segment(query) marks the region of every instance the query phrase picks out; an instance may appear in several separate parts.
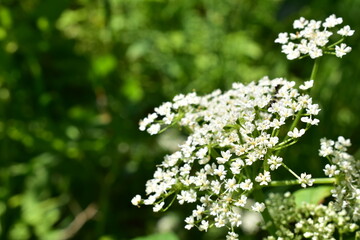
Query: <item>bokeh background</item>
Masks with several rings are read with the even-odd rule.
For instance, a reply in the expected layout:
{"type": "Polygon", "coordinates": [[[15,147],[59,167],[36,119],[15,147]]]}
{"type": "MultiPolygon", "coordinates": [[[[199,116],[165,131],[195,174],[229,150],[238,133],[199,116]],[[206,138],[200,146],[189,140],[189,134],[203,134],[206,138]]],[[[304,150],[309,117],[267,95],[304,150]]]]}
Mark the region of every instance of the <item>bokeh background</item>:
{"type": "MultiPolygon", "coordinates": [[[[331,1],[237,0],[72,0],[0,0],[0,239],[20,240],[24,239],[98,239],[102,240],[129,239],[210,239],[223,239],[222,231],[200,233],[196,230],[184,231],[184,217],[191,214],[191,207],[174,205],[167,213],[152,213],[151,207],[136,208],[129,203],[134,194],[144,194],[146,180],[151,178],[155,167],[166,153],[171,152],[182,137],[176,130],[153,137],[138,130],[138,121],[163,102],[171,100],[175,94],[195,91],[202,95],[218,88],[225,90],[234,82],[249,82],[267,75],[271,78],[282,77],[295,81],[308,80],[312,66],[312,60],[288,61],[274,40],[279,32],[291,31],[293,21],[301,16],[311,19],[322,20],[334,12],[357,32],[347,42],[354,50],[342,59],[331,56],[323,57],[313,92],[314,101],[321,105],[320,125],[310,130],[300,142],[283,153],[290,166],[301,172],[307,171],[318,177],[324,176],[321,169],[325,162],[317,157],[320,137],[334,138],[340,135],[353,139],[352,153],[357,154],[360,144],[359,25],[360,1],[346,0],[331,1]]],[[[262,232],[250,232],[246,230],[238,230],[247,239],[260,239],[262,232]]],[[[285,179],[291,176],[280,171],[276,177],[285,179]]]]}

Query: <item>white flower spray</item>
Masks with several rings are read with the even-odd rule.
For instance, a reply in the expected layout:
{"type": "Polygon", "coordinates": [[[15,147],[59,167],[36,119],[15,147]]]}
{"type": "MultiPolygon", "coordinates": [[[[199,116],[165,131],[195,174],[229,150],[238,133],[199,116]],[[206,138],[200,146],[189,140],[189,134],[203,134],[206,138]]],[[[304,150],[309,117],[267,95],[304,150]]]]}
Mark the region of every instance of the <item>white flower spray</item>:
{"type": "MultiPolygon", "coordinates": [[[[307,238],[318,239],[315,231],[299,232],[290,230],[279,223],[282,213],[272,210],[278,206],[273,202],[266,201],[260,188],[265,187],[297,184],[305,188],[317,183],[329,183],[335,180],[313,179],[310,174],[303,173],[299,175],[285,164],[287,158],[280,155],[282,150],[296,143],[311,126],[320,124],[317,116],[320,109],[308,93],[314,84],[317,67],[316,61],[310,79],[297,87],[295,82],[280,78],[270,79],[266,77],[250,84],[234,83],[231,89],[225,92],[218,90],[204,96],[198,96],[195,92],[184,95],[180,94],[174,97],[173,101],[164,103],[140,122],[140,131],[146,131],[152,135],[161,133],[170,127],[176,126],[184,130],[189,136],[180,146],[179,150],[165,157],[162,163],[158,165],[152,179],[146,182],[146,198],[136,195],[131,202],[135,205],[152,205],[155,212],[167,210],[176,200],[180,205],[194,203],[194,208],[190,216],[185,219],[185,229],[197,227],[201,232],[213,227],[229,229],[226,238],[235,240],[239,237],[235,230],[242,224],[244,211],[261,213],[271,235],[280,237],[279,239],[298,239],[307,238]],[[270,174],[283,166],[296,180],[275,181],[270,174]],[[294,238],[298,232],[301,238],[294,238]]],[[[341,57],[350,52],[351,48],[343,43],[345,37],[353,35],[354,31],[347,25],[336,32],[342,38],[334,43],[329,43],[335,27],[342,23],[342,19],[332,15],[323,22],[301,18],[295,21],[293,27],[299,31],[295,33],[280,33],[275,42],[282,44],[282,52],[286,54],[288,59],[293,59],[306,57],[317,58],[325,54],[332,54],[341,57]]],[[[359,174],[360,164],[344,152],[351,143],[340,137],[337,142],[322,140],[320,155],[328,158],[330,163],[325,166],[324,173],[331,178],[335,176],[338,186],[332,191],[333,197],[337,199],[329,208],[337,214],[337,210],[345,207],[355,221],[360,218],[359,208],[360,190],[359,174]]],[[[309,224],[298,220],[296,228],[309,224]]]]}
{"type": "Polygon", "coordinates": [[[345,38],[354,34],[354,30],[351,30],[349,26],[347,25],[337,31],[336,32],[335,27],[343,22],[343,18],[337,18],[334,14],[326,18],[324,22],[313,20],[308,20],[302,17],[299,19],[294,21],[293,28],[298,32],[294,33],[280,33],[274,43],[282,44],[282,52],[287,55],[288,60],[292,60],[309,56],[314,59],[323,56],[323,54],[334,54],[340,58],[350,52],[352,48],[343,43],[345,38]],[[330,37],[335,35],[341,38],[334,43],[330,43],[330,37]]]}

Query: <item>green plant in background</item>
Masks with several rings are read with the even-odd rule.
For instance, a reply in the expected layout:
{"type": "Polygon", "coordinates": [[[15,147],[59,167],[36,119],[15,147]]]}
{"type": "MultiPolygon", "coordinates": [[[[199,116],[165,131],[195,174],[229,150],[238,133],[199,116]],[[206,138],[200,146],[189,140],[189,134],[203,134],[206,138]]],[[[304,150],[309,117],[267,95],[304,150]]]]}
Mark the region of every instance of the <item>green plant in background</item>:
{"type": "MultiPolygon", "coordinates": [[[[182,221],[194,206],[171,207],[166,214],[155,214],[146,208],[131,208],[131,197],[142,191],[142,185],[153,173],[153,165],[165,154],[171,154],[184,136],[173,129],[152,137],[138,131],[138,120],[180,92],[189,93],[195,89],[200,96],[219,88],[223,90],[231,88],[233,82],[248,83],[265,75],[283,76],[292,81],[306,78],[311,66],[304,62],[288,62],[271,42],[295,16],[301,15],[322,18],[337,9],[337,15],[347,16],[346,21],[350,26],[356,26],[360,2],[349,0],[333,1],[331,5],[323,1],[290,1],[227,0],[223,1],[201,0],[170,1],[146,0],[109,0],[101,1],[79,0],[55,0],[49,1],[27,0],[1,0],[0,5],[0,239],[41,239],[68,238],[79,239],[124,240],[146,235],[150,238],[169,237],[184,239],[220,240],[225,233],[210,228],[208,232],[183,229],[182,221]]],[[[325,165],[314,160],[315,153],[306,150],[317,143],[326,128],[328,138],[335,139],[338,134],[351,137],[353,146],[359,146],[359,103],[350,97],[359,95],[357,49],[358,33],[348,41],[354,53],[338,61],[330,57],[320,63],[321,76],[311,90],[313,99],[320,107],[331,106],[317,116],[322,124],[308,130],[294,148],[283,149],[282,156],[286,155],[289,167],[314,175],[325,165]],[[309,168],[297,163],[298,158],[311,159],[309,168]]],[[[259,239],[263,233],[245,221],[238,232],[245,239],[259,239]]],[[[286,172],[283,167],[270,173],[273,179],[280,180],[286,172]]],[[[258,221],[258,216],[248,212],[241,217],[258,221]]],[[[275,188],[284,192],[293,190],[291,186],[275,188]]],[[[356,147],[350,147],[349,152],[356,153],[356,147]]]]}
{"type": "MultiPolygon", "coordinates": [[[[324,173],[330,178],[312,178],[311,174],[304,173],[298,174],[297,170],[288,166],[287,155],[281,154],[284,149],[293,145],[314,125],[318,125],[319,121],[316,117],[320,110],[319,105],[315,104],[308,93],[317,79],[318,61],[315,61],[309,81],[305,81],[297,90],[295,83],[279,78],[271,80],[267,77],[247,85],[235,82],[231,89],[223,93],[218,90],[199,98],[195,93],[176,95],[172,102],[165,102],[140,122],[140,130],[145,131],[152,135],[160,133],[175,125],[187,131],[188,138],[179,146],[179,150],[166,156],[155,172],[152,179],[146,182],[146,199],[137,194],[132,200],[133,205],[153,205],[153,212],[166,211],[176,200],[180,205],[196,203],[191,215],[185,219],[187,230],[195,227],[204,232],[213,227],[227,229],[226,240],[240,239],[237,230],[244,221],[242,214],[247,211],[261,213],[264,221],[263,228],[269,231],[269,239],[341,239],[352,234],[355,238],[360,218],[360,162],[346,152],[351,142],[340,136],[337,141],[321,139],[320,156],[327,157],[330,163],[325,166],[324,173]],[[335,184],[331,191],[327,191],[323,198],[331,194],[334,199],[325,205],[301,202],[297,206],[293,197],[287,192],[284,202],[273,194],[267,201],[262,188],[267,187],[288,186],[298,184],[304,188],[319,184],[335,184]],[[274,181],[271,173],[281,167],[285,168],[296,179],[274,181]]],[[[315,60],[325,54],[333,54],[340,58],[350,52],[352,48],[343,43],[345,38],[354,34],[348,25],[336,30],[336,26],[342,23],[342,18],[338,18],[333,14],[323,21],[307,20],[303,17],[293,22],[296,33],[280,33],[275,42],[282,44],[282,51],[291,60],[309,56],[315,60]],[[340,36],[340,40],[329,38],[336,34],[340,36]]],[[[304,196],[314,193],[307,191],[304,196]]],[[[318,187],[317,192],[324,189],[318,187]]]]}

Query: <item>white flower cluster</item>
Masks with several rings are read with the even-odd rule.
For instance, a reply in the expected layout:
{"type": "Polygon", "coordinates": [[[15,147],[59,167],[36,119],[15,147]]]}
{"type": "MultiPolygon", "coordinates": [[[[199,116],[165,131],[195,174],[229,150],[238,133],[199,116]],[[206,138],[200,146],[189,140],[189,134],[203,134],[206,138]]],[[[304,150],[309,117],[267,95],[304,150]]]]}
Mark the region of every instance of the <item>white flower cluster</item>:
{"type": "Polygon", "coordinates": [[[338,239],[338,234],[344,235],[348,233],[352,233],[359,228],[358,224],[354,223],[351,218],[345,210],[339,210],[335,208],[333,203],[331,201],[328,205],[304,203],[296,205],[295,198],[289,193],[285,193],[284,195],[276,194],[270,194],[266,202],[269,211],[273,218],[274,223],[278,229],[274,236],[267,237],[266,240],[283,240],[288,239],[299,240],[306,239],[321,240],[319,239],[333,240],[338,239]]]}
{"type": "Polygon", "coordinates": [[[324,53],[329,54],[334,54],[340,58],[350,52],[352,48],[341,42],[345,39],[345,37],[354,35],[354,31],[347,25],[337,31],[336,33],[341,36],[341,39],[335,43],[329,44],[329,39],[334,33],[333,28],[343,22],[343,18],[337,18],[334,14],[326,18],[325,21],[308,20],[303,17],[294,21],[293,26],[297,31],[296,33],[280,33],[274,43],[282,44],[282,52],[286,54],[288,59],[291,60],[299,58],[302,56],[309,56],[314,59],[322,56],[324,53]]]}
{"type": "MultiPolygon", "coordinates": [[[[295,88],[295,83],[279,78],[271,80],[266,76],[257,83],[253,82],[247,85],[239,83],[234,83],[232,89],[223,93],[219,90],[202,97],[198,96],[194,93],[176,96],[173,101],[164,103],[145,119],[140,122],[140,129],[151,134],[159,133],[168,127],[176,124],[190,132],[186,141],[181,145],[179,150],[165,157],[163,162],[158,167],[153,178],[146,183],[146,189],[147,199],[142,199],[139,194],[131,200],[134,205],[154,205],[153,211],[164,210],[176,200],[181,204],[190,203],[197,203],[191,215],[185,219],[186,224],[185,228],[190,229],[195,226],[202,231],[207,231],[209,227],[214,226],[218,228],[226,227],[230,230],[226,239],[237,239],[237,235],[232,231],[242,223],[242,210],[248,210],[258,212],[264,211],[266,205],[262,202],[256,202],[249,205],[248,199],[254,188],[268,185],[271,181],[271,171],[275,170],[282,165],[282,158],[273,154],[278,150],[291,145],[299,139],[311,125],[315,125],[319,122],[315,117],[320,110],[317,104],[313,104],[310,96],[295,88]],[[297,114],[302,119],[297,128],[288,129],[297,114]],[[169,204],[165,199],[174,194],[173,200],[169,204]]],[[[305,173],[303,184],[313,184],[310,178],[305,173]]]]}
{"type": "Polygon", "coordinates": [[[335,199],[335,206],[339,209],[346,209],[355,221],[360,220],[360,160],[356,160],[353,156],[347,153],[347,148],[351,146],[350,140],[340,136],[336,141],[324,139],[321,139],[321,147],[318,154],[323,157],[327,157],[330,163],[326,165],[324,171],[326,176],[335,177],[337,181],[335,187],[332,191],[332,195],[335,199]]]}

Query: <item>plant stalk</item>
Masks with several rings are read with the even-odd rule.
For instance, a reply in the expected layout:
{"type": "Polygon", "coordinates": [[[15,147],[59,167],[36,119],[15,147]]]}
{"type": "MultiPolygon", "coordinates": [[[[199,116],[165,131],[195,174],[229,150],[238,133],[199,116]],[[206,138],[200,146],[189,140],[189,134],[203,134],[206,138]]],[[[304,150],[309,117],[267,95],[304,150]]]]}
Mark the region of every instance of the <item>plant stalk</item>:
{"type": "MultiPolygon", "coordinates": [[[[299,180],[295,179],[297,180],[290,180],[276,181],[272,181],[268,186],[276,187],[281,186],[285,186],[296,185],[300,184],[299,180]]],[[[332,184],[336,182],[336,179],[334,178],[316,178],[312,180],[314,180],[314,184],[332,184]]]]}

